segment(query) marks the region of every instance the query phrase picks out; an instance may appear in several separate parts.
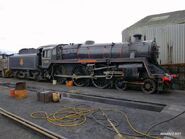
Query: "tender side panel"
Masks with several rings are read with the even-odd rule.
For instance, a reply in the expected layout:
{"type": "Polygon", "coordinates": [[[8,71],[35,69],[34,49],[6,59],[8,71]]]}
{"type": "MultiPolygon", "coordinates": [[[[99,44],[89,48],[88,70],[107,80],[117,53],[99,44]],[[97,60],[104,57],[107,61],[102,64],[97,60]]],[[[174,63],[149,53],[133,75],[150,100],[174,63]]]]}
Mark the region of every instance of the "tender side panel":
{"type": "Polygon", "coordinates": [[[10,69],[14,69],[27,70],[36,70],[38,66],[38,58],[37,54],[29,54],[25,55],[21,55],[11,56],[9,59],[9,65],[10,69]]]}

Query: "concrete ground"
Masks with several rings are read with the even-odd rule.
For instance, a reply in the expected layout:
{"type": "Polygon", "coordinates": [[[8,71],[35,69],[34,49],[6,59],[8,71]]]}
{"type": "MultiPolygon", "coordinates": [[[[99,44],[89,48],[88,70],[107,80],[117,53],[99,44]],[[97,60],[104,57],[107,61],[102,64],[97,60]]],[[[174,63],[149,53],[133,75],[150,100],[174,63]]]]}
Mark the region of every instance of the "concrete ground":
{"type": "Polygon", "coordinates": [[[0,130],[1,128],[0,135],[0,139],[24,139],[22,138],[27,139],[38,139],[43,138],[42,136],[35,133],[22,127],[23,126],[16,125],[16,123],[6,118],[1,115],[0,116],[0,130]]]}
{"type": "MultiPolygon", "coordinates": [[[[54,86],[49,83],[40,82],[26,81],[28,86],[38,87],[44,90],[51,89],[57,89],[62,91],[66,91],[77,92],[83,94],[90,94],[109,97],[118,98],[122,98],[135,101],[140,101],[154,103],[164,104],[166,105],[161,112],[148,111],[146,110],[129,108],[124,106],[111,105],[89,101],[79,100],[78,99],[62,98],[61,103],[46,103],[38,102],[36,98],[36,92],[30,90],[27,98],[19,100],[8,96],[9,88],[0,86],[0,107],[1,107],[24,118],[52,131],[62,135],[70,139],[113,139],[115,133],[98,124],[92,119],[91,115],[88,116],[86,123],[80,126],[74,127],[61,127],[55,126],[49,123],[45,120],[39,119],[34,119],[30,117],[31,112],[40,111],[53,112],[58,110],[64,107],[72,107],[83,104],[88,105],[94,108],[98,108],[124,111],[128,114],[129,118],[132,123],[134,127],[140,131],[146,131],[150,126],[154,124],[172,117],[177,114],[185,110],[185,104],[184,100],[185,96],[185,92],[181,91],[172,91],[171,93],[167,93],[147,95],[139,91],[131,91],[119,92],[113,89],[104,89],[104,90],[91,87],[72,87],[68,88],[63,85],[56,85],[54,86]]],[[[0,138],[12,139],[10,138],[18,139],[22,139],[26,137],[35,138],[39,138],[39,136],[32,133],[10,121],[4,117],[0,115],[0,130],[0,138]]],[[[174,136],[178,138],[183,138],[185,135],[185,116],[183,115],[176,119],[167,123],[158,126],[152,130],[152,134],[167,134],[180,133],[181,135],[174,136]]],[[[108,116],[117,121],[118,121],[119,125],[118,127],[121,132],[133,134],[125,120],[119,113],[113,112],[107,112],[108,116]]],[[[0,82],[9,82],[14,83],[19,80],[13,79],[2,79],[2,77],[0,82]]]]}

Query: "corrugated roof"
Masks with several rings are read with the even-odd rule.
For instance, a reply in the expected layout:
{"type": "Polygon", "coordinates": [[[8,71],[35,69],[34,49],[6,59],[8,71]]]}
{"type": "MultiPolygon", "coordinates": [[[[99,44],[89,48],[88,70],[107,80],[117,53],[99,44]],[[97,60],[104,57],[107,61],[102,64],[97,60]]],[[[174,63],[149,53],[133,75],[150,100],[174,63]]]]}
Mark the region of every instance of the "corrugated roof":
{"type": "Polygon", "coordinates": [[[145,26],[154,25],[171,24],[185,24],[185,10],[181,10],[183,11],[178,11],[166,13],[159,14],[153,15],[148,16],[135,23],[135,24],[127,28],[128,29],[141,27],[145,26]]]}

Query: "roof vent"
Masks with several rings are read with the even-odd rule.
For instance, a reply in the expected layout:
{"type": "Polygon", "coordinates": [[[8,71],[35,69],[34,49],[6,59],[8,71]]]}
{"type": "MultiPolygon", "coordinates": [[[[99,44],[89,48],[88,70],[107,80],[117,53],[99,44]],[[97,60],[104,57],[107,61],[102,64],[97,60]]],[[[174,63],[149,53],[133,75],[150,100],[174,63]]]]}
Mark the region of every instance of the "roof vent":
{"type": "Polygon", "coordinates": [[[95,41],[91,40],[87,40],[85,43],[86,45],[90,45],[95,44],[95,41]]]}
{"type": "Polygon", "coordinates": [[[148,22],[159,21],[168,19],[170,15],[165,15],[163,16],[158,16],[152,17],[151,20],[150,18],[148,22]]]}

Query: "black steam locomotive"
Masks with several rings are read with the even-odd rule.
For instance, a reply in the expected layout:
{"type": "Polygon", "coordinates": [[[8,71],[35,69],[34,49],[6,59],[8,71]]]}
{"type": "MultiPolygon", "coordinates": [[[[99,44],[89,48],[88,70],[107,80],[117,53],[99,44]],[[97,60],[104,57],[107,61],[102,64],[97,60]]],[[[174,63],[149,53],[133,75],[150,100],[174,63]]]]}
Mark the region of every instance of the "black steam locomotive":
{"type": "Polygon", "coordinates": [[[157,62],[158,53],[158,47],[155,41],[141,41],[141,35],[137,34],[133,36],[135,37],[135,41],[131,41],[123,43],[118,43],[96,44],[92,41],[88,41],[84,44],[63,44],[43,46],[36,49],[23,49],[19,51],[19,54],[9,57],[9,67],[12,72],[14,77],[21,78],[29,78],[37,80],[56,80],[61,83],[62,83],[71,78],[76,86],[87,86],[91,84],[98,88],[105,88],[109,86],[114,86],[120,90],[125,90],[128,84],[133,84],[140,85],[143,91],[147,93],[153,93],[156,91],[162,90],[165,88],[170,86],[173,76],[168,74],[159,66],[157,62]]]}

